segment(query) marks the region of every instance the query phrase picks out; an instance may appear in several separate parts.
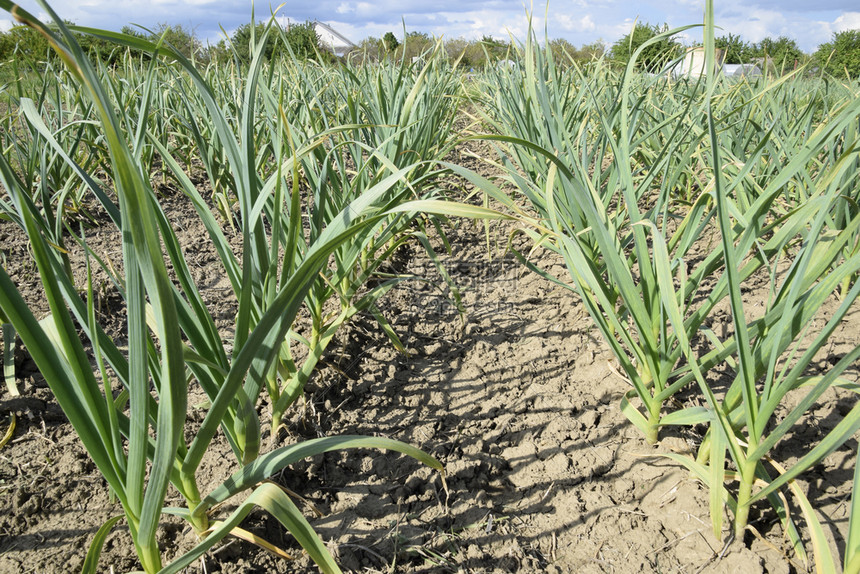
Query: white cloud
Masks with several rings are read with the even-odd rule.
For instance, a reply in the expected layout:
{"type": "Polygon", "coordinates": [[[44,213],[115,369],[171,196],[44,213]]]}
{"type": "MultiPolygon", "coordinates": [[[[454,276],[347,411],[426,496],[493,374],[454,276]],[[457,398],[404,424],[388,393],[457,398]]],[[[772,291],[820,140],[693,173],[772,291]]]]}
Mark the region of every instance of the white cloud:
{"type": "Polygon", "coordinates": [[[740,16],[735,20],[722,23],[724,29],[734,31],[733,33],[742,35],[747,40],[753,42],[758,42],[766,37],[773,36],[779,36],[786,27],[787,22],[784,16],[778,12],[753,9],[746,13],[740,16]]]}
{"type": "Polygon", "coordinates": [[[608,38],[611,38],[613,41],[622,37],[630,33],[633,29],[634,25],[640,23],[631,18],[627,18],[620,23],[605,25],[602,27],[608,38]]]}
{"type": "Polygon", "coordinates": [[[173,7],[178,10],[180,10],[184,7],[189,6],[197,7],[215,4],[218,0],[150,0],[151,3],[157,5],[165,7],[173,7]]]}
{"type": "Polygon", "coordinates": [[[676,35],[677,40],[682,44],[688,46],[693,44],[698,39],[685,32],[676,35]]]}
{"type": "Polygon", "coordinates": [[[860,29],[860,12],[844,12],[832,23],[832,30],[835,32],[842,32],[848,30],[860,29]]]}
{"type": "Polygon", "coordinates": [[[357,15],[366,17],[370,18],[377,13],[374,9],[373,4],[366,2],[359,2],[354,6],[354,11],[357,15]]]}
{"type": "Polygon", "coordinates": [[[595,30],[596,26],[590,13],[580,18],[574,18],[566,14],[561,14],[554,17],[553,20],[559,24],[563,30],[581,32],[582,32],[595,30]]]}
{"type": "Polygon", "coordinates": [[[372,36],[380,38],[388,31],[393,31],[396,35],[398,31],[385,24],[369,24],[359,27],[355,26],[351,23],[333,20],[325,20],[325,23],[329,25],[351,41],[356,44],[360,43],[362,39],[372,36]]]}
{"type": "Polygon", "coordinates": [[[795,39],[802,50],[812,52],[821,44],[830,40],[833,33],[844,30],[860,28],[860,12],[844,12],[833,20],[829,21],[794,12],[785,12],[751,7],[744,10],[737,10],[729,17],[718,17],[715,23],[723,29],[718,34],[734,34],[739,35],[748,42],[759,42],[767,37],[785,36],[795,39]]]}
{"type": "Polygon", "coordinates": [[[586,31],[595,30],[596,26],[591,16],[592,15],[585,15],[580,21],[580,30],[586,31]]]}

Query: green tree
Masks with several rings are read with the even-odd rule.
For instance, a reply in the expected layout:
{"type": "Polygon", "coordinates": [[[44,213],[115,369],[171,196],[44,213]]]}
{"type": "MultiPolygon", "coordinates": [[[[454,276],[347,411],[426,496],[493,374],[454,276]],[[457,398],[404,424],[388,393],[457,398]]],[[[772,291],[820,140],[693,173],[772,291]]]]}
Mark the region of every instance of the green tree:
{"type": "Polygon", "coordinates": [[[400,43],[394,34],[390,31],[385,33],[382,39],[384,49],[386,53],[393,53],[400,45],[400,43]]]}
{"type": "Polygon", "coordinates": [[[79,35],[77,39],[83,50],[91,59],[100,61],[109,65],[113,65],[118,55],[122,50],[107,40],[86,35],[79,35]]]}
{"type": "MultiPolygon", "coordinates": [[[[258,23],[252,26],[250,22],[238,27],[231,38],[236,54],[240,61],[245,62],[250,62],[252,55],[251,47],[252,31],[254,38],[254,43],[259,42],[265,30],[266,24],[262,23],[258,23]]],[[[269,59],[274,55],[279,35],[277,30],[272,30],[266,39],[266,43],[263,49],[263,54],[264,58],[269,59]]]]}
{"type": "Polygon", "coordinates": [[[580,66],[585,65],[603,56],[605,52],[605,47],[603,43],[599,41],[589,44],[584,44],[581,48],[577,49],[573,44],[566,40],[558,38],[549,41],[548,45],[552,53],[555,62],[557,66],[565,67],[575,63],[580,66]]]}
{"type": "MultiPolygon", "coordinates": [[[[56,58],[55,52],[50,49],[47,39],[35,30],[25,26],[17,26],[5,32],[0,32],[0,60],[6,60],[16,57],[20,64],[33,66],[41,62],[56,58]]],[[[82,34],[77,36],[77,40],[84,51],[91,57],[108,63],[111,59],[116,46],[105,40],[82,34]]],[[[64,20],[65,25],[74,26],[75,22],[64,20]]]]}
{"type": "Polygon", "coordinates": [[[493,38],[492,36],[484,36],[481,40],[471,41],[460,47],[462,50],[461,66],[471,68],[482,69],[499,61],[508,57],[510,53],[510,44],[493,38]]]}
{"type": "MultiPolygon", "coordinates": [[[[263,48],[263,58],[270,59],[277,56],[283,47],[283,41],[287,44],[293,55],[300,60],[315,59],[319,53],[326,60],[326,53],[320,49],[319,37],[316,32],[315,24],[310,21],[300,24],[290,24],[286,30],[279,27],[277,23],[273,24],[273,28],[266,38],[266,42],[263,48]]],[[[241,62],[249,62],[253,55],[251,46],[252,32],[256,48],[265,31],[267,24],[260,22],[253,25],[250,23],[240,26],[234,33],[231,39],[237,56],[241,62]]]]}
{"type": "Polygon", "coordinates": [[[148,39],[151,35],[134,26],[126,25],[121,28],[121,33],[130,36],[132,36],[143,39],[148,39]]]}
{"type": "Polygon", "coordinates": [[[743,64],[750,63],[754,57],[753,46],[741,39],[741,37],[733,34],[728,34],[727,36],[723,36],[715,38],[715,44],[716,48],[724,50],[724,62],[727,64],[743,64]]]}
{"type": "Polygon", "coordinates": [[[813,57],[817,65],[831,75],[842,77],[846,75],[850,78],[855,79],[860,78],[860,28],[836,33],[831,41],[819,46],[813,57]]]}
{"type": "Polygon", "coordinates": [[[473,64],[468,60],[466,53],[469,43],[466,39],[462,37],[447,39],[444,43],[444,48],[449,60],[453,63],[457,61],[460,67],[467,70],[472,67],[473,64]]]}
{"type": "Polygon", "coordinates": [[[557,38],[555,39],[549,40],[548,45],[553,57],[554,62],[557,66],[566,67],[579,59],[577,48],[567,40],[562,38],[557,38]]]}
{"type": "Polygon", "coordinates": [[[584,44],[579,51],[579,57],[581,61],[589,62],[601,58],[606,52],[607,47],[602,40],[598,40],[589,44],[584,44]]]}
{"type": "Polygon", "coordinates": [[[384,54],[384,40],[377,37],[370,36],[360,41],[356,49],[350,52],[348,56],[349,60],[355,63],[361,63],[378,62],[384,54]]]}
{"type": "Polygon", "coordinates": [[[414,58],[419,57],[432,48],[435,42],[427,33],[414,31],[406,33],[403,42],[398,48],[398,56],[410,61],[414,58]]]}
{"type": "Polygon", "coordinates": [[[208,59],[213,62],[225,63],[230,61],[233,56],[233,52],[227,40],[221,38],[216,44],[208,46],[208,59]]]}
{"type": "Polygon", "coordinates": [[[16,26],[0,35],[0,58],[4,61],[15,58],[24,63],[30,63],[43,62],[53,55],[46,38],[31,28],[24,26],[16,26]]]}
{"type": "Polygon", "coordinates": [[[151,38],[152,41],[156,42],[163,37],[163,41],[171,46],[188,59],[198,60],[196,61],[206,60],[208,54],[203,48],[202,44],[193,31],[178,24],[174,25],[163,23],[157,26],[151,38]]]}
{"type": "Polygon", "coordinates": [[[773,71],[780,72],[789,72],[805,62],[806,56],[794,40],[785,36],[781,36],[775,39],[769,37],[765,38],[760,42],[754,45],[753,51],[754,57],[765,58],[769,66],[773,66],[773,71]]]}
{"type": "MultiPolygon", "coordinates": [[[[613,44],[610,53],[611,59],[620,64],[626,65],[636,50],[650,40],[669,31],[668,25],[659,26],[645,23],[641,25],[637,23],[632,31],[613,44]]],[[[645,48],[636,62],[637,69],[645,70],[651,72],[659,72],[672,60],[679,56],[681,47],[676,40],[669,36],[665,36],[645,48]]]]}
{"type": "Polygon", "coordinates": [[[489,63],[497,62],[508,57],[510,50],[510,43],[505,41],[495,39],[491,36],[483,36],[480,43],[486,51],[489,58],[489,63]]]}
{"type": "Polygon", "coordinates": [[[302,24],[293,24],[289,26],[285,34],[285,39],[294,55],[301,60],[312,59],[316,59],[318,53],[321,53],[318,35],[314,23],[309,20],[302,24]]]}
{"type": "Polygon", "coordinates": [[[479,41],[471,41],[465,45],[463,57],[461,61],[464,67],[468,64],[468,69],[481,69],[486,66],[487,58],[487,53],[483,44],[479,41]]]}

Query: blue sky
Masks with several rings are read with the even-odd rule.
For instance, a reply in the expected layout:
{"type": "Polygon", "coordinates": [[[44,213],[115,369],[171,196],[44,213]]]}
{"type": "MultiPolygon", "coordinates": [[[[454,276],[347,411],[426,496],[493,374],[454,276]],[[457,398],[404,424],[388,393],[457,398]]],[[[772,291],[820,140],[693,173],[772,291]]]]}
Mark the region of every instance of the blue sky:
{"type": "MultiPolygon", "coordinates": [[[[532,12],[535,27],[542,35],[545,25],[551,38],[562,37],[578,46],[600,40],[610,44],[628,32],[636,19],[653,24],[667,23],[672,27],[701,23],[705,0],[677,0],[670,2],[626,2],[619,0],[550,0],[548,20],[546,3],[525,4],[520,1],[496,0],[381,1],[351,0],[316,0],[312,2],[287,1],[278,12],[279,16],[297,21],[318,20],[326,22],[355,43],[368,36],[381,36],[389,30],[402,37],[404,21],[408,31],[420,31],[448,38],[463,37],[471,40],[486,35],[505,39],[509,34],[521,39],[527,29],[526,8],[532,12]]],[[[860,28],[860,3],[855,0],[716,0],[716,22],[725,32],[739,35],[748,41],[756,42],[767,36],[787,35],[795,39],[803,50],[810,52],[838,31],[860,28]]],[[[199,37],[214,43],[222,36],[221,26],[229,33],[251,18],[251,1],[202,0],[61,0],[51,4],[61,17],[81,25],[117,30],[129,22],[155,28],[159,23],[180,24],[194,30],[199,37]]],[[[44,17],[44,11],[32,0],[19,0],[22,7],[44,17]]],[[[272,14],[269,5],[257,1],[256,14],[259,20],[272,14]]],[[[8,14],[0,12],[0,29],[6,29],[13,24],[8,14]]],[[[701,35],[695,29],[687,32],[684,40],[691,42],[701,35]]]]}

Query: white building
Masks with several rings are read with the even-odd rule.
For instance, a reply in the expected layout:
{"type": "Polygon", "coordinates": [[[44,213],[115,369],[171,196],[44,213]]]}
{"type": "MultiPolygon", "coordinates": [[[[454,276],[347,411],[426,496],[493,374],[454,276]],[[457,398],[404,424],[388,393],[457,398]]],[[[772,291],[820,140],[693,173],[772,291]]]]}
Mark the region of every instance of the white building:
{"type": "Polygon", "coordinates": [[[342,57],[357,46],[344,36],[339,33],[332,27],[322,22],[314,21],[314,25],[320,42],[320,46],[330,51],[337,56],[342,57]]]}
{"type": "MultiPolygon", "coordinates": [[[[698,78],[706,74],[706,58],[704,47],[696,47],[687,51],[679,66],[675,68],[674,73],[675,77],[682,76],[698,78]]],[[[715,68],[714,72],[722,72],[725,77],[756,77],[762,75],[762,71],[758,64],[725,64],[725,51],[721,49],[716,49],[715,60],[715,68]]]]}
{"type": "MultiPolygon", "coordinates": [[[[706,55],[704,47],[696,47],[688,50],[685,55],[680,65],[676,70],[676,74],[681,76],[700,77],[706,74],[706,55]]],[[[723,61],[726,53],[720,49],[715,49],[715,71],[719,70],[723,65],[723,61]]]]}
{"type": "Polygon", "coordinates": [[[762,71],[757,64],[723,64],[723,72],[726,77],[755,77],[762,76],[762,71]]]}

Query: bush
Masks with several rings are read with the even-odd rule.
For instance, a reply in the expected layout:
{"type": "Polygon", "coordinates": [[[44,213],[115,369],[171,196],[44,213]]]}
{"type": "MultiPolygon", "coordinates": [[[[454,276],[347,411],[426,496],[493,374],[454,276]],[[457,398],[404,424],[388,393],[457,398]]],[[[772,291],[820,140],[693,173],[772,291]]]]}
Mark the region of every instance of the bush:
{"type": "Polygon", "coordinates": [[[23,26],[17,26],[0,35],[0,59],[6,61],[14,57],[23,60],[43,61],[53,56],[46,38],[33,29],[23,26]]]}
{"type": "MultiPolygon", "coordinates": [[[[641,46],[653,38],[668,31],[668,25],[659,26],[647,24],[637,24],[631,32],[623,37],[614,44],[610,51],[611,59],[617,63],[626,65],[636,50],[641,46]]],[[[653,72],[659,72],[672,60],[680,54],[680,45],[671,37],[665,37],[645,48],[636,62],[637,69],[653,72]]]]}
{"type": "Polygon", "coordinates": [[[814,61],[826,72],[835,76],[847,76],[854,79],[860,77],[860,30],[856,29],[836,33],[831,41],[820,46],[814,56],[814,61]]]}
{"type": "Polygon", "coordinates": [[[557,66],[566,67],[575,62],[580,65],[589,63],[601,57],[605,51],[604,45],[600,42],[584,45],[579,50],[566,39],[551,39],[548,44],[554,60],[557,66]]]}
{"type": "Polygon", "coordinates": [[[807,60],[806,56],[794,40],[785,36],[781,36],[776,39],[768,37],[763,40],[754,46],[753,52],[755,57],[762,58],[766,58],[768,62],[774,66],[776,72],[788,72],[803,64],[807,60]]]}
{"type": "Polygon", "coordinates": [[[715,39],[715,47],[724,51],[724,63],[729,64],[749,64],[756,57],[754,53],[754,46],[744,41],[738,36],[730,34],[728,35],[719,37],[715,39]]]}
{"type": "MultiPolygon", "coordinates": [[[[322,55],[323,59],[334,59],[326,56],[328,52],[321,49],[316,31],[315,24],[309,20],[302,24],[292,24],[285,30],[272,30],[268,36],[263,51],[263,57],[268,60],[283,50],[282,38],[289,45],[289,49],[295,57],[301,60],[317,59],[318,54],[322,55]],[[282,36],[279,32],[283,32],[282,36]]],[[[248,23],[239,27],[231,39],[238,57],[242,62],[250,62],[252,55],[250,48],[252,25],[248,23]]],[[[266,27],[264,23],[257,23],[253,28],[255,41],[259,41],[266,27]]],[[[223,47],[219,45],[216,50],[223,51],[223,47]]]]}

